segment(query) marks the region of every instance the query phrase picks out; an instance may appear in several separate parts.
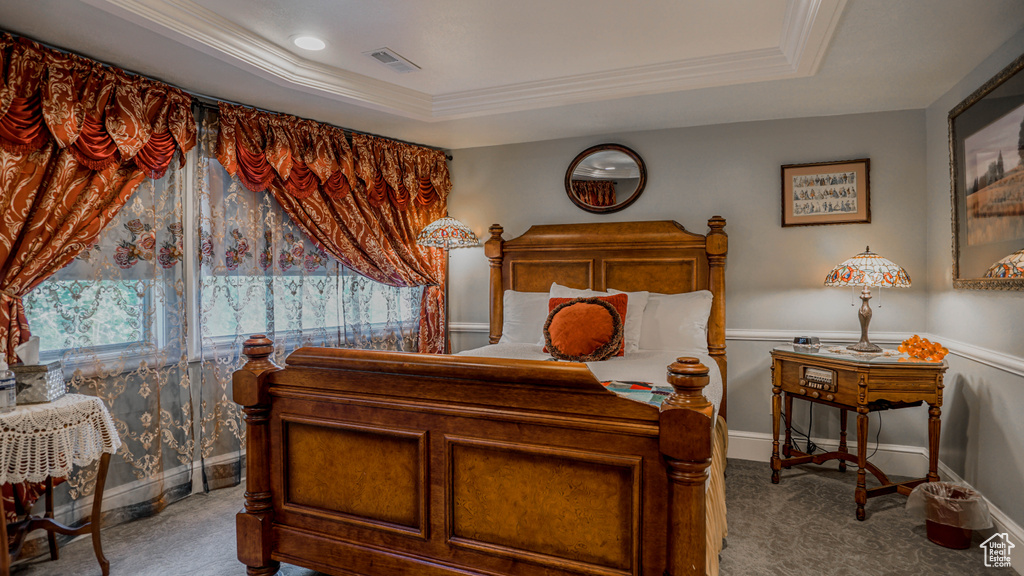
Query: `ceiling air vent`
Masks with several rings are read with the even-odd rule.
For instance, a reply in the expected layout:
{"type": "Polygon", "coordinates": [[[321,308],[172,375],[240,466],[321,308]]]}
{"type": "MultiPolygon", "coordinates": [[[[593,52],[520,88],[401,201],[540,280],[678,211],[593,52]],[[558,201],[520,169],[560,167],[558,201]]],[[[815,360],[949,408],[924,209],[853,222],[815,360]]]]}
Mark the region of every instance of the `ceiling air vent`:
{"type": "Polygon", "coordinates": [[[363,53],[398,73],[406,73],[415,71],[420,69],[420,67],[401,56],[389,48],[385,47],[378,49],[363,53]]]}

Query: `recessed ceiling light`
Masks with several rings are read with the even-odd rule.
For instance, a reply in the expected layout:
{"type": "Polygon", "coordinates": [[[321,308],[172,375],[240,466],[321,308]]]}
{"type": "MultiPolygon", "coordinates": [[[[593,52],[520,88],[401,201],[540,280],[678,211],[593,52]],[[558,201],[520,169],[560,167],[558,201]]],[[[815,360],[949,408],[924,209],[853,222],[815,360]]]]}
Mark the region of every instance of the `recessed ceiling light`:
{"type": "Polygon", "coordinates": [[[298,47],[305,50],[316,51],[323,50],[326,46],[325,42],[318,38],[311,36],[299,36],[293,39],[293,43],[298,47]]]}
{"type": "Polygon", "coordinates": [[[607,171],[615,170],[615,167],[613,166],[607,166],[609,167],[605,167],[604,170],[609,170],[607,171]]]}

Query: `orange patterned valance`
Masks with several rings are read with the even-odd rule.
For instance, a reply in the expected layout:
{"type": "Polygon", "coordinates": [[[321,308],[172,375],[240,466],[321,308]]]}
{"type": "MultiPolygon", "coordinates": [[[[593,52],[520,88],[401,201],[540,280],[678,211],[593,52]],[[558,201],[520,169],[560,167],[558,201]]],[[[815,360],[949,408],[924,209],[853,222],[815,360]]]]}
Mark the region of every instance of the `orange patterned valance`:
{"type": "Polygon", "coordinates": [[[182,90],[80,57],[45,48],[29,40],[0,33],[0,147],[11,152],[25,152],[42,149],[52,137],[61,149],[66,149],[82,164],[94,170],[102,170],[118,164],[134,164],[152,178],[162,177],[177,151],[183,166],[184,154],[196,144],[196,126],[191,110],[191,97],[182,90]]]}
{"type": "Polygon", "coordinates": [[[220,127],[217,149],[217,158],[230,174],[238,176],[243,185],[253,191],[266,191],[276,179],[288,193],[299,199],[307,198],[318,188],[331,198],[340,199],[353,190],[368,197],[371,205],[379,206],[386,201],[403,210],[413,200],[425,206],[440,198],[446,200],[451,184],[444,154],[435,150],[367,135],[353,134],[351,144],[342,129],[313,121],[222,103],[218,106],[220,127]]]}

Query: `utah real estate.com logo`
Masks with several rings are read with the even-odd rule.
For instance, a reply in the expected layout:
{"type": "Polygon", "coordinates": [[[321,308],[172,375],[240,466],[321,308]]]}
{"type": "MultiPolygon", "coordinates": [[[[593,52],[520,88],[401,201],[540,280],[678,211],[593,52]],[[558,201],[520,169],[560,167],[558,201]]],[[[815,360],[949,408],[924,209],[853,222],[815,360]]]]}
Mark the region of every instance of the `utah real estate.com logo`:
{"type": "Polygon", "coordinates": [[[1011,551],[1015,546],[1010,540],[1007,533],[996,533],[981,544],[980,547],[985,551],[984,562],[986,567],[1006,568],[1011,567],[1011,551]]]}

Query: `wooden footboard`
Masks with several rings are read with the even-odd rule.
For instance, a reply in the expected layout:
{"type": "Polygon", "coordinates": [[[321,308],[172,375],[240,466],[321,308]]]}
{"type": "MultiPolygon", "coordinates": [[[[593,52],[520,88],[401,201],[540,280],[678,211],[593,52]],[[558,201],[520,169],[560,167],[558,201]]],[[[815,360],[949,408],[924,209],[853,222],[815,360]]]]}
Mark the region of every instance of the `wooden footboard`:
{"type": "Polygon", "coordinates": [[[507,360],[315,348],[296,350],[282,370],[271,363],[272,342],[258,335],[245,343],[246,366],[234,374],[234,400],[243,406],[247,428],[247,479],[245,509],[237,514],[238,556],[252,576],[275,574],[280,560],[337,575],[506,575],[523,576],[584,575],[677,576],[705,574],[705,483],[712,450],[712,407],[701,392],[708,381],[707,368],[687,357],[668,367],[668,380],[676,390],[660,409],[621,398],[605,390],[583,364],[507,360]]]}

